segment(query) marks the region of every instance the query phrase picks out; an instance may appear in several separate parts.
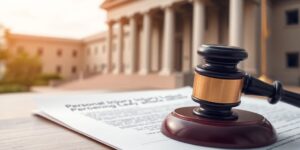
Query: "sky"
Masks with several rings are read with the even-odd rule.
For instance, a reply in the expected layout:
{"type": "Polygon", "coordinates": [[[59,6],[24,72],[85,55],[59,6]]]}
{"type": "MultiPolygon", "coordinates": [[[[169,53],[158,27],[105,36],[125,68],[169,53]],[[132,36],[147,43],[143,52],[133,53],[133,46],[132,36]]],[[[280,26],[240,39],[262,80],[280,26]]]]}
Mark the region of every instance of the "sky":
{"type": "Polygon", "coordinates": [[[106,31],[106,12],[100,8],[100,4],[104,1],[102,0],[0,0],[0,23],[9,28],[12,33],[17,33],[37,35],[48,36],[61,37],[79,39],[96,33],[102,31],[106,31]]]}

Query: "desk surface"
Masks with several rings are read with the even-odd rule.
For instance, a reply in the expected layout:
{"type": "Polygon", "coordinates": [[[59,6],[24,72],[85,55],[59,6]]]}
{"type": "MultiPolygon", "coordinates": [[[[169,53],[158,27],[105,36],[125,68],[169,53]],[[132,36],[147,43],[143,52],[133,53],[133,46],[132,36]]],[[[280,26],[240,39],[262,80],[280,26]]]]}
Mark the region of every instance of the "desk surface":
{"type": "Polygon", "coordinates": [[[94,150],[107,150],[112,149],[103,145],[85,137],[65,128],[55,124],[42,118],[35,116],[30,116],[32,117],[21,118],[2,120],[0,122],[0,149],[7,150],[76,150],[83,149],[94,150]]]}
{"type": "MultiPolygon", "coordinates": [[[[96,150],[108,150],[113,149],[79,134],[54,123],[40,117],[32,115],[32,110],[36,109],[34,101],[35,98],[43,93],[22,93],[20,94],[4,94],[0,95],[0,150],[54,150],[77,150],[81,149],[96,150]]],[[[290,89],[296,92],[300,92],[299,88],[290,89]]],[[[95,91],[99,93],[104,91],[95,91]]],[[[62,94],[60,93],[51,93],[54,94],[62,94]]],[[[89,92],[95,92],[94,90],[89,92]]]]}
{"type": "Polygon", "coordinates": [[[31,114],[32,110],[36,108],[33,99],[40,94],[34,93],[25,93],[21,94],[14,94],[0,95],[0,150],[54,150],[75,150],[83,149],[94,150],[110,150],[110,148],[100,143],[94,141],[88,138],[45,119],[31,114]]]}

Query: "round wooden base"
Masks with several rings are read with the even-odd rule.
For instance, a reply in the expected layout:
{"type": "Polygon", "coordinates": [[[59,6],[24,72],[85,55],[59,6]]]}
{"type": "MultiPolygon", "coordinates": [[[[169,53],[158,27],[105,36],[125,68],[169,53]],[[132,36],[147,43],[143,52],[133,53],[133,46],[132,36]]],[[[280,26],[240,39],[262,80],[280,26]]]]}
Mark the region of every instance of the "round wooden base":
{"type": "Polygon", "coordinates": [[[193,114],[193,109],[196,107],[182,107],[184,108],[179,108],[174,111],[167,116],[162,125],[161,132],[165,135],[173,139],[184,142],[197,145],[213,147],[224,148],[253,148],[265,146],[269,145],[275,142],[277,138],[276,133],[274,129],[267,119],[260,115],[252,112],[237,109],[233,109],[233,112],[238,116],[238,120],[217,120],[204,118],[193,114]]]}

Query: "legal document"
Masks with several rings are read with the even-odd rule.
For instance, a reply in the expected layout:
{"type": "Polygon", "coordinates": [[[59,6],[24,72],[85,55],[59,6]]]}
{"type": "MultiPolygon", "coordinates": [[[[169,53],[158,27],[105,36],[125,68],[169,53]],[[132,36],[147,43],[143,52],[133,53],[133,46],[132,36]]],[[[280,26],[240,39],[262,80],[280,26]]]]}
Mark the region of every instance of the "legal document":
{"type": "MultiPolygon", "coordinates": [[[[176,108],[186,106],[196,106],[199,105],[191,100],[192,89],[189,87],[179,89],[169,90],[143,91],[135,92],[127,92],[104,94],[78,94],[43,97],[36,100],[39,109],[34,113],[66,127],[95,140],[116,149],[129,150],[172,150],[176,149],[181,150],[191,150],[196,149],[210,150],[218,148],[203,147],[176,141],[165,136],[160,131],[162,122],[166,116],[176,108]]],[[[295,150],[299,150],[300,144],[300,109],[290,105],[280,102],[275,105],[271,105],[265,100],[257,98],[243,96],[241,105],[236,109],[243,109],[261,114],[269,120],[277,131],[278,139],[276,143],[266,147],[258,148],[261,150],[279,150],[284,149],[295,150]]]]}

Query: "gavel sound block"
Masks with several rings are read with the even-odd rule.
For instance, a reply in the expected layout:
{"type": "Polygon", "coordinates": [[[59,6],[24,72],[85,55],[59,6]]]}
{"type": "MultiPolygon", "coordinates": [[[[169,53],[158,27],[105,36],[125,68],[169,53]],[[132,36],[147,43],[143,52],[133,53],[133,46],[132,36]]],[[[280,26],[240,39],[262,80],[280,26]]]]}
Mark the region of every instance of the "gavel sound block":
{"type": "Polygon", "coordinates": [[[196,67],[195,72],[192,99],[201,106],[196,107],[185,107],[176,109],[167,116],[162,125],[161,132],[165,135],[173,139],[184,142],[204,146],[226,148],[254,148],[269,145],[275,142],[277,138],[276,133],[270,122],[261,115],[252,112],[231,108],[240,105],[240,98],[242,93],[269,97],[268,101],[273,105],[280,100],[299,107],[300,105],[300,97],[298,94],[283,90],[281,83],[276,81],[271,85],[254,78],[240,70],[236,67],[239,62],[247,58],[247,53],[242,48],[224,46],[210,45],[202,45],[197,52],[205,59],[205,64],[196,67]]]}

